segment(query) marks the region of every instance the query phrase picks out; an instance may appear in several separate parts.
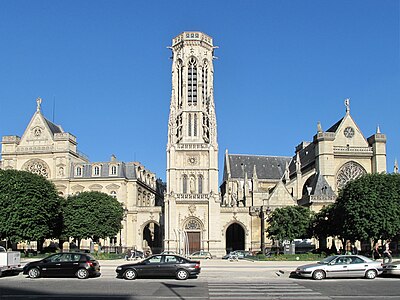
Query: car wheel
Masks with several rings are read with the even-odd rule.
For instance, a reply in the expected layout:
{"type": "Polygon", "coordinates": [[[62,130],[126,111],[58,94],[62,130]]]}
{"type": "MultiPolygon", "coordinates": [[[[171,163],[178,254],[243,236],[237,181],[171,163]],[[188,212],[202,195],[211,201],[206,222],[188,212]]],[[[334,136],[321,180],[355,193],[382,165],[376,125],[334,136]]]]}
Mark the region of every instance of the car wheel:
{"type": "Polygon", "coordinates": [[[316,270],[315,272],[314,270],[313,276],[312,274],[313,279],[317,280],[321,280],[325,278],[325,272],[322,270],[316,270]]]}
{"type": "Polygon", "coordinates": [[[189,277],[189,273],[185,270],[181,269],[179,270],[178,270],[176,274],[176,278],[179,280],[185,280],[189,277]]]}
{"type": "Polygon", "coordinates": [[[41,273],[39,269],[37,268],[32,268],[28,270],[28,275],[29,277],[35,279],[33,278],[37,278],[40,277],[40,273],[41,273]]]}
{"type": "Polygon", "coordinates": [[[367,270],[365,274],[365,278],[369,279],[373,279],[377,276],[377,272],[376,271],[371,269],[372,270],[367,270]]]}
{"type": "Polygon", "coordinates": [[[80,279],[85,279],[89,277],[89,271],[86,269],[83,268],[79,269],[76,273],[76,277],[80,279]]]}
{"type": "Polygon", "coordinates": [[[123,275],[123,278],[128,280],[132,280],[136,279],[137,275],[135,271],[133,269],[129,269],[125,271],[123,275]]]}

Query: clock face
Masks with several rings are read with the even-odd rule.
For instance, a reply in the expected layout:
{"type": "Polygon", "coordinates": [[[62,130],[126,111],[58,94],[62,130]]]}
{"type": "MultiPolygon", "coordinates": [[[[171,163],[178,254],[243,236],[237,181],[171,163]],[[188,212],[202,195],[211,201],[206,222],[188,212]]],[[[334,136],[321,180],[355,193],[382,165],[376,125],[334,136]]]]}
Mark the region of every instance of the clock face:
{"type": "Polygon", "coordinates": [[[353,137],[355,132],[353,128],[351,127],[346,127],[344,130],[344,134],[347,138],[351,138],[353,137]]]}

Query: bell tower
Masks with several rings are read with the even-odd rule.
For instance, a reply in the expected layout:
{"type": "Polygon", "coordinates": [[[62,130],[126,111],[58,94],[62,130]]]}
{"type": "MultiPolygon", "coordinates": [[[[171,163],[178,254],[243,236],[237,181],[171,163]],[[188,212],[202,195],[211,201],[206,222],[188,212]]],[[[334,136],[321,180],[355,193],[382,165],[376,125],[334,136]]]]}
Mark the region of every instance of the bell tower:
{"type": "Polygon", "coordinates": [[[213,52],[215,48],[211,37],[201,32],[184,32],[172,39],[172,88],[168,129],[167,160],[167,190],[165,200],[165,243],[164,248],[186,254],[198,250],[211,251],[213,255],[219,254],[221,237],[219,231],[219,217],[220,201],[218,191],[218,152],[216,119],[213,92],[213,52]]]}

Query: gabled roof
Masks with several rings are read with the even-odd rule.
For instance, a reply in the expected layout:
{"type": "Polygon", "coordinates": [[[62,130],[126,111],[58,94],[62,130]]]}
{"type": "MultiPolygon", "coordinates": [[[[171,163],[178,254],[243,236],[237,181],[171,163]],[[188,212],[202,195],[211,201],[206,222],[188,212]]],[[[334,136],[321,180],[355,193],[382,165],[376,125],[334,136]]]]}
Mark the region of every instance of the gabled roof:
{"type": "Polygon", "coordinates": [[[60,126],[56,125],[47,119],[43,116],[43,118],[47,124],[49,128],[53,135],[56,133],[62,133],[63,131],[60,126]]]}
{"type": "Polygon", "coordinates": [[[277,180],[281,179],[284,173],[286,164],[292,159],[290,157],[276,156],[245,155],[235,154],[230,154],[228,155],[231,178],[244,178],[244,175],[246,172],[249,179],[253,176],[254,165],[256,169],[256,174],[259,179],[268,179],[277,180]]]}
{"type": "Polygon", "coordinates": [[[338,121],[332,126],[327,130],[325,131],[328,132],[336,132],[336,131],[342,122],[344,118],[342,118],[338,121]]]}
{"type": "Polygon", "coordinates": [[[311,183],[312,190],[311,194],[315,196],[336,196],[336,195],[331,187],[326,180],[325,177],[318,173],[316,174],[315,174],[313,179],[311,183]]]}

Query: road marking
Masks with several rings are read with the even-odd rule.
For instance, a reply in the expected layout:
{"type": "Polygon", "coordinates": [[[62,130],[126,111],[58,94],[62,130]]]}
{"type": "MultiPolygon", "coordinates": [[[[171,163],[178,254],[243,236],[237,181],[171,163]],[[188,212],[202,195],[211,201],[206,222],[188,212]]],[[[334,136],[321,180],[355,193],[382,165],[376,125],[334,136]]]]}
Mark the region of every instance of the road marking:
{"type": "Polygon", "coordinates": [[[318,300],[326,300],[331,298],[313,290],[300,285],[296,283],[269,283],[263,282],[246,284],[248,283],[219,282],[217,283],[209,282],[208,285],[210,299],[226,300],[231,299],[294,299],[303,300],[307,299],[318,300]]]}

